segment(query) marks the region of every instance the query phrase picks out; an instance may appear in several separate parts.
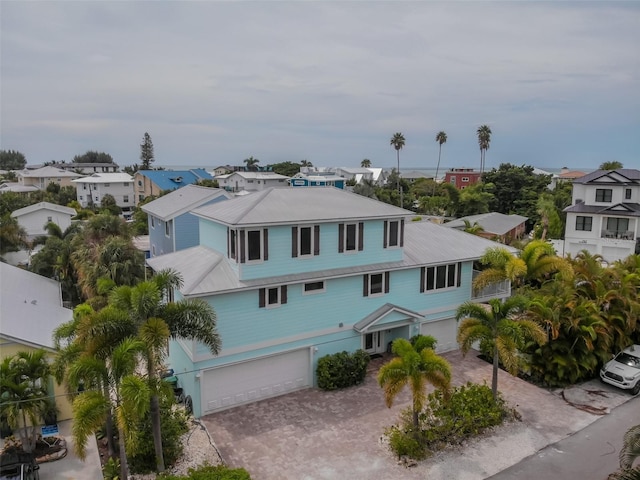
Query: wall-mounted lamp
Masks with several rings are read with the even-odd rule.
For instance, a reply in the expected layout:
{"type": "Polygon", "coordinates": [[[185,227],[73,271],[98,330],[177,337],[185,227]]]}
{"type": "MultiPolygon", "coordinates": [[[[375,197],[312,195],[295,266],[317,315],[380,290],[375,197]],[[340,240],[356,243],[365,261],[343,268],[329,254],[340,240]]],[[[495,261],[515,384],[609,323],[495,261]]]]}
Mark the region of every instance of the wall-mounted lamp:
{"type": "Polygon", "coordinates": [[[200,380],[201,376],[201,374],[199,371],[197,374],[196,372],[195,378],[198,380],[200,380]]]}
{"type": "Polygon", "coordinates": [[[344,326],[343,322],[340,322],[339,324],[339,328],[342,328],[344,326]]]}

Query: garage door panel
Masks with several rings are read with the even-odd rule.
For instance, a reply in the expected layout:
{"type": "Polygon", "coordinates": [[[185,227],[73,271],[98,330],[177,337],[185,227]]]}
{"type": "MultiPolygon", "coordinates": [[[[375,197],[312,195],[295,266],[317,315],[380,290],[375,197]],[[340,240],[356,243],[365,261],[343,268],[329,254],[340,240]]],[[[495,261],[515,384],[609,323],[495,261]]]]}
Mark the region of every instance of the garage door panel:
{"type": "Polygon", "coordinates": [[[205,414],[242,404],[283,394],[302,388],[311,386],[309,349],[304,349],[296,351],[209,370],[203,372],[202,381],[202,403],[205,407],[205,414]]]}
{"type": "Polygon", "coordinates": [[[436,352],[444,352],[454,350],[458,348],[458,345],[456,340],[457,328],[455,319],[452,318],[443,320],[423,323],[421,325],[420,333],[423,335],[431,335],[437,339],[436,352]]]}

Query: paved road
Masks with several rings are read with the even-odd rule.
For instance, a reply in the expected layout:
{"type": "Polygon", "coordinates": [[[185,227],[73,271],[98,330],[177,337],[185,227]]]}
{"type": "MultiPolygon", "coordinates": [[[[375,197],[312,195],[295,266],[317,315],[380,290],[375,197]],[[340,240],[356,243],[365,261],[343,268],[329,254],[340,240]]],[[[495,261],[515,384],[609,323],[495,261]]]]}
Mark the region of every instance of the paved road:
{"type": "Polygon", "coordinates": [[[569,437],[545,448],[536,454],[489,478],[493,480],[537,480],[541,478],[595,480],[605,480],[607,476],[619,467],[618,456],[622,443],[623,434],[632,425],[640,424],[640,396],[614,409],[611,413],[604,416],[584,429],[569,437]]]}

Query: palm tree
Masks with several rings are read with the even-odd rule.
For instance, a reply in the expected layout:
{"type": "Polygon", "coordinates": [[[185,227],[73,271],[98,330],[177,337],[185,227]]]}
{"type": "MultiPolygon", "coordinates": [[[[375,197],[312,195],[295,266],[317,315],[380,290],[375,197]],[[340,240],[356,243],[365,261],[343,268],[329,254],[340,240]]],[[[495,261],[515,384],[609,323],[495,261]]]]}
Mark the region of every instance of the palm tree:
{"type": "Polygon", "coordinates": [[[390,145],[393,146],[397,153],[397,187],[400,197],[400,207],[403,208],[403,193],[400,186],[400,167],[399,158],[400,150],[404,147],[405,143],[405,139],[402,133],[398,132],[392,136],[390,141],[390,145]]]}
{"type": "Polygon", "coordinates": [[[370,168],[371,166],[371,161],[368,159],[366,158],[362,160],[360,166],[363,168],[370,168]]]}
{"type": "Polygon", "coordinates": [[[300,162],[301,167],[313,167],[313,163],[305,159],[300,162]]]}
{"type": "Polygon", "coordinates": [[[466,220],[463,220],[465,226],[464,228],[464,232],[476,235],[482,232],[484,232],[484,228],[476,221],[472,225],[470,221],[465,219],[466,220]]]}
{"type": "Polygon", "coordinates": [[[481,154],[481,163],[480,174],[484,173],[485,163],[486,150],[488,150],[490,145],[492,131],[488,125],[481,125],[477,130],[478,143],[480,148],[481,154]]]}
{"type": "Polygon", "coordinates": [[[617,161],[606,161],[601,164],[598,168],[600,170],[614,170],[621,169],[623,168],[623,164],[621,162],[617,161]]]}
{"type": "Polygon", "coordinates": [[[253,157],[254,156],[250,156],[250,157],[243,160],[243,161],[246,165],[247,170],[255,170],[257,169],[257,165],[260,161],[258,159],[253,157]]]}
{"type": "Polygon", "coordinates": [[[424,347],[418,343],[414,346],[407,340],[400,338],[393,341],[392,352],[397,356],[381,367],[377,377],[379,385],[384,389],[386,407],[391,407],[396,396],[406,385],[410,387],[413,399],[412,403],[413,425],[417,428],[420,413],[426,400],[425,388],[427,383],[431,384],[441,390],[448,391],[451,379],[451,366],[445,359],[436,354],[432,348],[424,347]]]}
{"type": "MultiPolygon", "coordinates": [[[[444,131],[440,131],[436,136],[435,139],[439,144],[439,153],[437,166],[435,176],[435,182],[437,182],[439,170],[441,155],[441,153],[442,145],[446,143],[447,141],[447,135],[444,131]]],[[[434,182],[434,188],[433,193],[435,196],[435,191],[436,185],[434,182]]]]}
{"type": "Polygon", "coordinates": [[[461,322],[458,329],[457,339],[464,356],[469,351],[475,342],[480,341],[483,348],[489,352],[493,360],[492,389],[493,397],[497,399],[498,373],[500,360],[510,374],[515,375],[518,370],[518,351],[524,347],[526,341],[532,340],[539,344],[545,343],[547,338],[545,330],[535,322],[519,315],[525,310],[528,302],[523,296],[513,296],[502,302],[498,299],[489,300],[489,305],[470,302],[466,302],[459,307],[456,313],[456,320],[461,322]]]}
{"type": "Polygon", "coordinates": [[[214,310],[207,302],[199,299],[184,299],[177,302],[166,301],[173,289],[181,287],[182,281],[178,274],[169,270],[160,272],[150,280],[140,283],[134,287],[121,286],[112,290],[109,297],[109,302],[111,306],[127,313],[135,326],[138,338],[143,339],[146,346],[144,358],[146,374],[151,388],[150,409],[158,473],[165,470],[161,436],[159,402],[158,392],[160,387],[159,376],[168,338],[196,340],[208,347],[213,356],[218,354],[221,345],[220,338],[216,330],[216,318],[214,310]]]}

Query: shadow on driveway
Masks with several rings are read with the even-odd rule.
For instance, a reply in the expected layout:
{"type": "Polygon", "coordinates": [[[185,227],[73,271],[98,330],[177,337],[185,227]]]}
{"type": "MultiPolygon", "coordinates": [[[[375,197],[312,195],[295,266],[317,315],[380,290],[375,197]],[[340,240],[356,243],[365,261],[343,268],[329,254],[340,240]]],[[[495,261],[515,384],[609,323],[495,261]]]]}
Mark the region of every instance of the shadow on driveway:
{"type": "MultiPolygon", "coordinates": [[[[381,439],[385,428],[397,422],[399,412],[411,405],[408,388],[399,394],[391,410],[385,406],[382,392],[375,377],[382,360],[378,359],[371,362],[364,384],[344,390],[328,392],[313,388],[223,411],[202,418],[227,464],[234,467],[245,467],[250,473],[253,480],[388,479],[400,478],[405,479],[482,479],[501,471],[549,444],[562,439],[596,420],[599,416],[570,405],[562,396],[562,390],[552,391],[536,387],[501,371],[498,380],[499,389],[507,401],[519,411],[523,421],[500,428],[489,436],[466,444],[463,452],[454,450],[439,454],[410,469],[400,466],[381,439]]],[[[491,384],[491,365],[478,358],[473,350],[464,359],[459,351],[442,354],[452,365],[454,386],[470,382],[491,384]]],[[[596,396],[605,409],[617,406],[631,398],[629,394],[593,381],[572,389],[571,398],[587,399],[591,395],[574,389],[597,392],[596,396]]]]}

